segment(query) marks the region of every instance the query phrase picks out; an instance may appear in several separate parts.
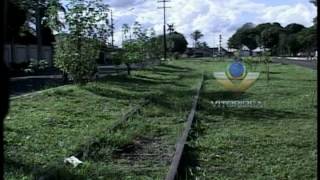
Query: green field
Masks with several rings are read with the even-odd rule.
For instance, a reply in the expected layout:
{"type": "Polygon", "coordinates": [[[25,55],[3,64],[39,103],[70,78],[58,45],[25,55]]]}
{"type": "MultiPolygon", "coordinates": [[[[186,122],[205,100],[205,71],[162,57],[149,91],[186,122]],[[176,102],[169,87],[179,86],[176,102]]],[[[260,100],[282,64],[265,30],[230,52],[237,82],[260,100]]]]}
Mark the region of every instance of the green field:
{"type": "Polygon", "coordinates": [[[48,172],[57,178],[72,179],[162,179],[168,170],[176,142],[182,131],[191,106],[192,99],[203,71],[205,75],[205,84],[200,96],[200,104],[197,113],[197,123],[194,130],[195,136],[189,142],[191,155],[186,157],[193,163],[185,167],[188,171],[188,178],[213,179],[316,179],[316,98],[314,94],[316,87],[316,72],[308,69],[291,65],[271,64],[271,80],[266,82],[265,65],[258,65],[256,70],[262,72],[259,80],[247,92],[238,97],[225,92],[212,76],[212,71],[224,71],[228,62],[216,62],[209,59],[195,60],[193,58],[168,62],[162,65],[134,72],[132,76],[110,76],[98,81],[80,87],[71,85],[52,89],[41,94],[13,100],[9,114],[5,121],[5,179],[32,179],[33,175],[48,172]],[[218,109],[213,107],[211,101],[235,99],[261,101],[265,106],[261,109],[218,109]],[[148,97],[152,102],[145,106],[118,129],[111,131],[107,130],[130,109],[148,97]],[[76,168],[64,164],[63,159],[81,151],[88,152],[81,160],[85,163],[76,168]],[[97,140],[98,144],[90,144],[97,140]]]}

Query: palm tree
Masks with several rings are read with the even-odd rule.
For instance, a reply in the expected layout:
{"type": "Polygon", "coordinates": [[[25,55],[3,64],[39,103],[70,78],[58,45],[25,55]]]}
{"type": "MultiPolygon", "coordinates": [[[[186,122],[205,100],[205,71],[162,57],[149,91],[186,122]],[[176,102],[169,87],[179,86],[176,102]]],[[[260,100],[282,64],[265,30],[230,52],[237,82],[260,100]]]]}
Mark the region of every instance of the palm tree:
{"type": "Polygon", "coordinates": [[[123,24],[122,26],[122,30],[124,38],[126,41],[128,39],[127,34],[129,33],[130,29],[130,28],[128,24],[123,24]]]}
{"type": "Polygon", "coordinates": [[[194,41],[194,46],[196,49],[196,44],[197,44],[199,39],[201,39],[204,35],[200,32],[202,31],[196,30],[191,34],[191,36],[194,41]]]}
{"type": "Polygon", "coordinates": [[[174,28],[174,24],[166,24],[168,25],[168,29],[169,33],[173,33],[175,31],[174,28]]]}

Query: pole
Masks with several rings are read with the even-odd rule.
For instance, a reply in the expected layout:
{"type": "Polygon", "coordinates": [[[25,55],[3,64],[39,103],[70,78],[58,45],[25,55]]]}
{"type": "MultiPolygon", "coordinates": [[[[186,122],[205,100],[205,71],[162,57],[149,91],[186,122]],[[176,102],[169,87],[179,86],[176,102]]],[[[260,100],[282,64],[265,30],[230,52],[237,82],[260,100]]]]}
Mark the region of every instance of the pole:
{"type": "Polygon", "coordinates": [[[112,49],[114,46],[114,30],[113,17],[112,11],[110,8],[111,14],[111,43],[112,49]]]}
{"type": "Polygon", "coordinates": [[[219,52],[220,60],[222,60],[222,36],[220,33],[219,38],[219,52]]]}
{"type": "Polygon", "coordinates": [[[166,1],[163,1],[163,8],[164,6],[163,10],[163,14],[164,16],[163,20],[164,18],[163,30],[164,44],[164,60],[168,59],[167,58],[167,51],[166,36],[166,9],[165,5],[166,1]]]}
{"type": "Polygon", "coordinates": [[[167,50],[166,35],[166,9],[171,7],[168,7],[167,8],[166,3],[171,1],[167,0],[161,0],[157,2],[159,3],[163,3],[163,7],[159,7],[157,8],[163,9],[163,24],[164,22],[163,27],[163,40],[164,56],[164,60],[168,59],[167,58],[167,50]]]}
{"type": "Polygon", "coordinates": [[[213,59],[215,54],[214,51],[214,34],[213,36],[213,42],[212,40],[213,46],[213,53],[212,51],[213,54],[212,55],[213,59]]]}

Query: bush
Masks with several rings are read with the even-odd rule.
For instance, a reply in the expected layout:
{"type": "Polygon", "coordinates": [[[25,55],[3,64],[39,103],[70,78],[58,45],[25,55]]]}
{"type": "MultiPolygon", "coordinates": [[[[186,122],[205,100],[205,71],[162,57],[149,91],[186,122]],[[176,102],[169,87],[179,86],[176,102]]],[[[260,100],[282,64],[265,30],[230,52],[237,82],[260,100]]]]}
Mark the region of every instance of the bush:
{"type": "Polygon", "coordinates": [[[112,64],[116,65],[120,65],[123,61],[124,62],[123,52],[112,52],[111,55],[112,64]]]}
{"type": "Polygon", "coordinates": [[[22,71],[27,68],[28,68],[29,64],[29,62],[25,62],[17,63],[13,62],[11,63],[10,64],[10,68],[14,71],[22,71]]]}
{"type": "Polygon", "coordinates": [[[96,71],[97,67],[96,59],[98,58],[99,54],[99,47],[97,42],[91,39],[85,39],[83,38],[79,41],[71,36],[65,36],[67,37],[62,37],[57,40],[55,47],[55,52],[54,56],[55,62],[55,66],[64,72],[68,73],[76,83],[82,84],[88,81],[93,76],[96,71]]]}

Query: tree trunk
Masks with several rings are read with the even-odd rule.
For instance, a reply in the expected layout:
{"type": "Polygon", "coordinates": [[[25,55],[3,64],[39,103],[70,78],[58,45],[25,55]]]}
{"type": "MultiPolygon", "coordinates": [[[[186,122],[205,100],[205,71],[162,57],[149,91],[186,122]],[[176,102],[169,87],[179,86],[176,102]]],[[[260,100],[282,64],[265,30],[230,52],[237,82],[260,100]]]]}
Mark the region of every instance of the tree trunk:
{"type": "Polygon", "coordinates": [[[62,75],[63,77],[63,82],[66,83],[68,82],[68,74],[65,72],[64,71],[62,75]]]}
{"type": "Polygon", "coordinates": [[[129,63],[126,63],[127,69],[127,73],[130,77],[131,73],[131,67],[129,63]]]}
{"type": "Polygon", "coordinates": [[[266,63],[268,64],[266,64],[267,70],[267,81],[271,80],[270,79],[269,65],[269,64],[268,60],[266,63]]]}
{"type": "Polygon", "coordinates": [[[14,37],[12,37],[10,44],[10,51],[11,57],[10,61],[12,61],[9,63],[15,63],[15,44],[14,40],[15,42],[14,37]]]}
{"type": "Polygon", "coordinates": [[[41,25],[41,21],[40,6],[39,2],[37,2],[36,9],[36,27],[37,43],[37,60],[36,64],[37,66],[39,62],[42,58],[42,40],[41,25]]]}

